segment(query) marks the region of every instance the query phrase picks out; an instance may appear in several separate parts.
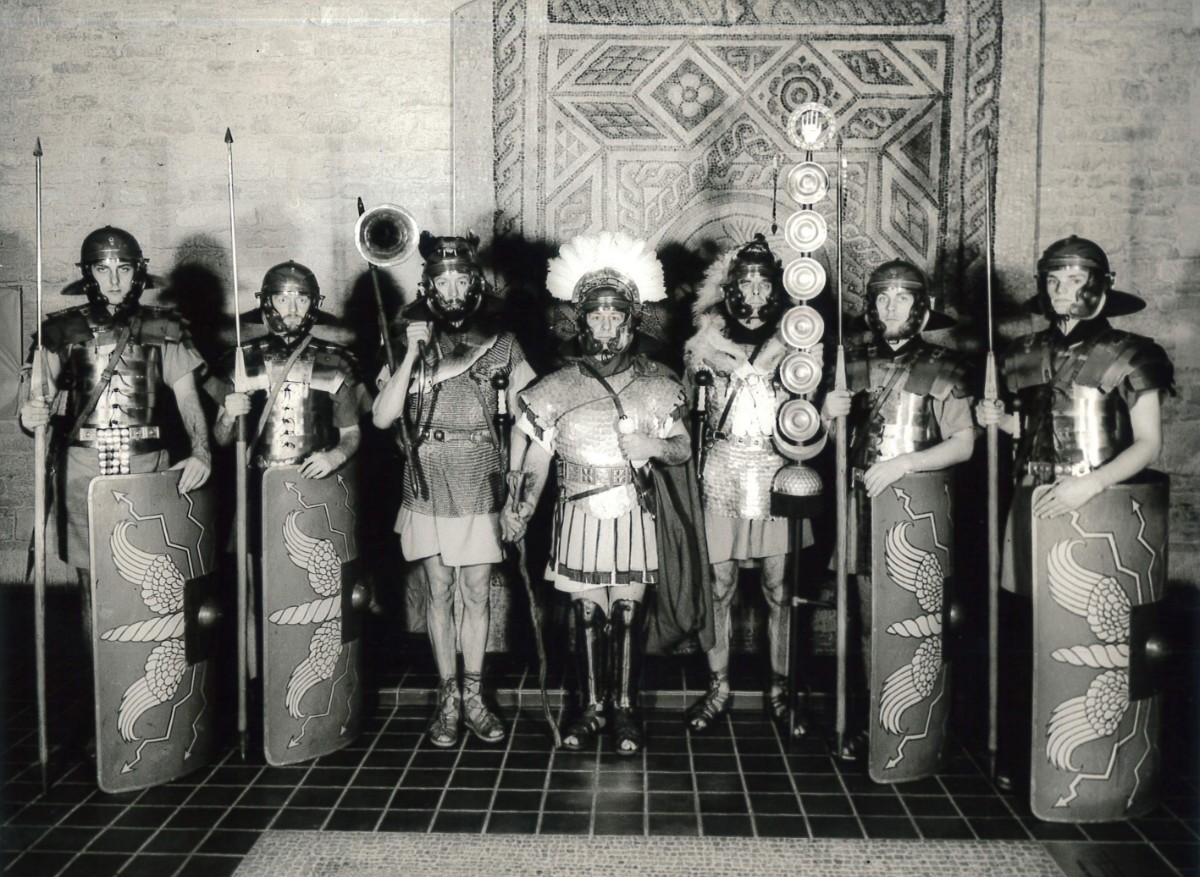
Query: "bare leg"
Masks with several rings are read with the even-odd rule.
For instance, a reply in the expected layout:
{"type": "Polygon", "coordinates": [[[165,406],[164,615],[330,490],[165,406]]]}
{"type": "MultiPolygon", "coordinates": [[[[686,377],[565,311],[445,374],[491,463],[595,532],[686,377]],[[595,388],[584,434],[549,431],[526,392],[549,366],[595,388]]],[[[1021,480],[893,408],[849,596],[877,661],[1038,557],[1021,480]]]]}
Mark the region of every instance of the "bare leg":
{"type": "Polygon", "coordinates": [[[734,559],[712,564],[714,631],[714,647],[705,654],[710,670],[709,688],[705,696],[687,709],[684,721],[693,732],[701,733],[718,722],[726,710],[730,695],[730,688],[728,675],[731,647],[731,607],[737,582],[737,565],[734,559]]]}
{"type": "Polygon", "coordinates": [[[463,689],[464,720],[468,728],[486,743],[502,742],[506,735],[503,725],[498,718],[482,701],[482,671],[489,625],[489,595],[491,568],[490,563],[460,567],[459,584],[463,600],[463,615],[461,629],[464,674],[463,689]]]}
{"type": "Polygon", "coordinates": [[[439,675],[438,708],[429,730],[429,739],[432,744],[441,748],[453,747],[458,741],[461,698],[458,688],[456,634],[453,616],[453,600],[454,570],[442,563],[440,556],[436,555],[422,560],[428,587],[426,614],[427,625],[439,675]]]}
{"type": "Polygon", "coordinates": [[[802,736],[808,732],[808,722],[798,715],[795,726],[788,728],[790,712],[787,697],[787,675],[790,644],[789,637],[790,610],[785,583],[786,555],[774,555],[762,559],[762,586],[768,609],[768,646],[770,669],[770,679],[767,690],[767,708],[772,719],[781,726],[783,733],[796,737],[802,736]]]}

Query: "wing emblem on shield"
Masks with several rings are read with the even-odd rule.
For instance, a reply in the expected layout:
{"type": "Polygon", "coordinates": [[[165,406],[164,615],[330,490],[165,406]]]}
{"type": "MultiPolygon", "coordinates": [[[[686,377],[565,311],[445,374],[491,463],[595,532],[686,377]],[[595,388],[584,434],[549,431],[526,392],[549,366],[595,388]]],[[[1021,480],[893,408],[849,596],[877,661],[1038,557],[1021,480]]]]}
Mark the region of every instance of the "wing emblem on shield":
{"type": "Polygon", "coordinates": [[[884,730],[894,735],[903,735],[894,754],[886,763],[886,769],[894,768],[905,759],[904,749],[909,742],[927,737],[935,706],[944,694],[944,684],[930,704],[923,729],[917,733],[908,733],[904,716],[909,710],[932,697],[942,672],[942,611],[945,573],[937,551],[920,548],[910,539],[910,533],[917,521],[927,521],[932,531],[932,541],[935,548],[948,553],[948,549],[940,540],[934,513],[913,514],[910,496],[903,490],[893,488],[910,520],[901,520],[888,531],[884,545],[884,561],[890,580],[913,595],[924,614],[894,622],[885,629],[887,633],[896,636],[921,639],[911,661],[895,670],[883,683],[879,704],[879,721],[884,730]]]}
{"type": "MultiPolygon", "coordinates": [[[[124,643],[157,642],[144,664],[145,674],[125,690],[118,711],[118,730],[125,743],[139,743],[132,760],[123,764],[121,774],[134,771],[147,744],[170,741],[177,711],[197,691],[196,671],[204,672],[204,663],[193,665],[189,693],[173,705],[166,730],[161,737],[143,739],[136,736],[137,721],[151,709],[171,702],[178,692],[188,668],[184,636],[185,628],[184,597],[186,580],[197,576],[191,550],[186,546],[172,542],[164,515],[140,515],[126,493],[113,491],[114,500],[128,508],[130,518],[116,523],[109,541],[114,565],[121,578],[140,589],[141,601],[157,616],[106,630],[100,636],[101,641],[124,643]],[[187,578],[169,554],[153,554],[135,546],[130,537],[141,522],[157,522],[165,545],[185,552],[189,568],[187,578]]],[[[200,529],[202,540],[205,528],[190,513],[193,500],[185,495],[189,508],[189,517],[200,529]]],[[[199,681],[200,697],[204,696],[202,675],[199,681]]],[[[184,752],[185,759],[191,754],[191,745],[184,752]]],[[[201,716],[207,707],[206,702],[201,709],[201,716]]]]}
{"type": "MultiPolygon", "coordinates": [[[[283,541],[287,555],[293,564],[305,572],[309,585],[320,598],[275,611],[268,617],[272,623],[282,625],[318,624],[309,642],[308,655],[293,668],[287,684],[285,702],[289,715],[302,723],[300,733],[288,741],[289,748],[299,744],[310,720],[330,715],[335,690],[342,677],[334,680],[330,690],[330,702],[323,713],[304,713],[301,704],[306,694],[319,684],[332,678],[343,648],[341,620],[342,598],[342,559],[331,539],[314,537],[301,530],[297,520],[305,509],[323,507],[325,503],[305,504],[297,486],[289,482],[285,487],[295,494],[302,508],[291,511],[286,515],[283,526],[283,541]]],[[[346,542],[346,534],[334,528],[330,520],[328,528],[331,536],[337,534],[346,542]]],[[[352,661],[348,663],[343,675],[349,673],[352,661]]]]}
{"type": "MultiPolygon", "coordinates": [[[[1085,543],[1083,539],[1062,540],[1053,545],[1047,559],[1048,590],[1054,601],[1065,610],[1084,619],[1098,642],[1057,649],[1050,655],[1054,660],[1075,666],[1103,671],[1094,676],[1083,693],[1060,702],[1052,710],[1046,732],[1046,758],[1056,769],[1076,773],[1067,790],[1055,803],[1055,807],[1067,807],[1078,795],[1078,786],[1083,780],[1106,781],[1110,776],[1120,749],[1140,731],[1140,715],[1135,717],[1134,728],[1126,738],[1112,741],[1107,771],[1090,775],[1075,764],[1075,752],[1082,746],[1115,737],[1130,704],[1128,640],[1132,607],[1130,598],[1116,577],[1086,568],[1074,558],[1074,550],[1085,543]]],[[[1106,539],[1116,570],[1133,578],[1140,596],[1142,585],[1140,574],[1125,567],[1112,534],[1082,532],[1078,512],[1072,513],[1072,527],[1082,536],[1106,539]]],[[[1156,553],[1142,540],[1154,563],[1156,553]]],[[[1134,511],[1140,518],[1140,507],[1134,502],[1134,511]]],[[[1135,772],[1134,794],[1139,785],[1135,772]]],[[[1142,702],[1137,703],[1138,714],[1142,709],[1142,702]]]]}

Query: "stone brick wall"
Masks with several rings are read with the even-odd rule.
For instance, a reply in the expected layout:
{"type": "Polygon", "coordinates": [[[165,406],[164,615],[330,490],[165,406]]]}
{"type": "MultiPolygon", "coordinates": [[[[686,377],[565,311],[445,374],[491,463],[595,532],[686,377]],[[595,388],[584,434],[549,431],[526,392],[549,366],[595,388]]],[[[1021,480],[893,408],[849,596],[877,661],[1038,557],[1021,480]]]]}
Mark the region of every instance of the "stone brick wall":
{"type": "Polygon", "coordinates": [[[1119,320],[1122,327],[1159,339],[1174,361],[1179,395],[1164,406],[1165,450],[1158,466],[1172,476],[1171,579],[1200,584],[1200,271],[1200,167],[1196,161],[1196,139],[1200,131],[1200,6],[1185,0],[1057,0],[1045,3],[1039,235],[1040,246],[1072,233],[1094,239],[1106,247],[1120,288],[1136,292],[1150,303],[1144,312],[1119,320]]]}
{"type": "MultiPolygon", "coordinates": [[[[427,227],[442,229],[451,223],[451,21],[455,0],[394,0],[328,4],[288,0],[182,0],[168,4],[146,0],[6,0],[0,11],[0,281],[24,285],[26,330],[32,330],[35,268],[33,147],[39,135],[44,147],[44,275],[48,311],[79,302],[56,293],[79,274],[74,267],[82,237],[97,225],[112,224],[136,233],[155,273],[167,276],[187,265],[191,278],[209,283],[210,305],[232,312],[225,130],[232,128],[235,154],[239,283],[243,294],[254,291],[267,267],[292,257],[316,271],[329,310],[339,314],[349,291],[366,266],[352,244],[357,196],[370,205],[386,201],[404,205],[427,227]]],[[[0,583],[21,578],[31,519],[31,443],[12,422],[0,423],[0,583]]],[[[419,259],[391,271],[402,289],[411,293],[419,259]]]]}

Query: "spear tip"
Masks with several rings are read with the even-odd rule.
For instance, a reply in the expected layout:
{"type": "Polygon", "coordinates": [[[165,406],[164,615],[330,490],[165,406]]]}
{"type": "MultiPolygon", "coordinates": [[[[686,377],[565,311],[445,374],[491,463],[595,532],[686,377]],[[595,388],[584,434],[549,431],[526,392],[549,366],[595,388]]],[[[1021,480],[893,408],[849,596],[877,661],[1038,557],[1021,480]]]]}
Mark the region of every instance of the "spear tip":
{"type": "Polygon", "coordinates": [[[361,197],[358,197],[357,202],[357,209],[360,216],[365,212],[365,208],[363,200],[361,197]]]}
{"type": "Polygon", "coordinates": [[[36,138],[36,143],[34,151],[34,156],[39,158],[43,156],[43,152],[41,143],[40,136],[36,138]]]}
{"type": "Polygon", "coordinates": [[[233,139],[230,128],[228,126],[225,133],[224,142],[227,144],[233,144],[233,139]]]}

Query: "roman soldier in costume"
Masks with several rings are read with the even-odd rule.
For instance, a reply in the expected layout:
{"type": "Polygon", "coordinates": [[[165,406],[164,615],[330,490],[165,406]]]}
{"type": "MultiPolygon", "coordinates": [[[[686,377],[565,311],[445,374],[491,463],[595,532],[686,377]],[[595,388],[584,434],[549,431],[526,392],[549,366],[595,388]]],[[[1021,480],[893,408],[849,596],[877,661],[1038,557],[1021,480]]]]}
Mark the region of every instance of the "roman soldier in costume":
{"type": "MultiPolygon", "coordinates": [[[[888,699],[895,690],[903,707],[930,697],[933,680],[941,678],[942,578],[949,560],[944,556],[927,561],[928,568],[937,570],[936,582],[897,581],[916,596],[925,615],[932,623],[921,630],[927,640],[902,675],[889,675],[885,684],[876,684],[873,672],[893,674],[893,667],[872,667],[872,658],[889,640],[872,641],[873,600],[880,594],[879,565],[886,557],[891,579],[904,579],[893,567],[895,542],[885,546],[886,537],[899,538],[912,558],[926,553],[904,542],[916,529],[903,524],[900,529],[883,533],[873,532],[873,506],[897,496],[901,480],[913,473],[941,472],[970,458],[976,436],[968,385],[969,363],[962,354],[924,341],[920,333],[953,326],[952,318],[933,309],[925,272],[905,260],[894,260],[878,266],[867,282],[865,321],[874,337],[866,346],[847,352],[848,390],[828,392],[822,416],[833,429],[833,418],[848,416],[851,489],[849,521],[839,523],[848,529],[848,574],[856,575],[863,675],[871,687],[872,713],[884,708],[868,730],[873,741],[877,725],[898,736],[904,729],[888,717],[888,699]],[[908,681],[909,691],[895,687],[903,679],[908,681]]],[[[838,755],[848,761],[862,757],[868,741],[862,708],[838,755]]],[[[937,489],[946,495],[932,517],[948,529],[948,490],[937,489]]],[[[950,542],[935,532],[933,542],[950,542]]]]}
{"type": "MultiPolygon", "coordinates": [[[[1044,818],[1093,820],[1124,817],[1146,808],[1152,783],[1119,782],[1145,754],[1127,744],[1120,759],[1111,741],[1138,727],[1145,701],[1136,675],[1145,647],[1130,622],[1159,598],[1165,573],[1166,479],[1149,471],[1162,450],[1161,404],[1164,393],[1173,393],[1173,365],[1162,347],[1149,338],[1112,327],[1108,319],[1142,310],[1144,301],[1116,288],[1106,252],[1093,241],[1071,236],[1049,245],[1037,264],[1038,291],[1030,306],[1051,322],[1049,328],[1013,340],[1003,358],[1002,379],[1010,401],[983,401],[976,408],[980,423],[997,426],[1015,439],[1015,488],[1003,551],[1001,716],[1019,716],[1025,726],[1001,724],[999,780],[1010,786],[1027,750],[1030,687],[1035,695],[1034,813],[1044,818]],[[1055,670],[1081,672],[1062,663],[1061,656],[1090,637],[1124,649],[1125,657],[1086,665],[1100,671],[1083,697],[1066,699],[1050,712],[1042,707],[1062,697],[1049,694],[1055,670]],[[1095,763],[1109,782],[1080,784],[1075,775],[1095,763]],[[1090,709],[1071,710],[1076,700],[1110,706],[1103,718],[1090,709]],[[1099,533],[1113,556],[1088,551],[1099,533]],[[1034,671],[1029,657],[1036,652],[1040,666],[1034,671]],[[1100,605],[1112,606],[1110,614],[1098,613],[1100,605]],[[1060,633],[1072,641],[1051,642],[1060,633]]],[[[1142,776],[1153,775],[1153,765],[1143,764],[1142,776]]]]}
{"type": "Polygon", "coordinates": [[[638,353],[634,340],[644,305],[665,298],[663,268],[646,243],[619,233],[573,238],[550,263],[546,287],[554,298],[575,307],[579,354],[520,393],[517,427],[530,438],[522,469],[514,480],[516,501],[504,510],[505,538],[520,539],[543,488],[552,459],[557,458],[558,496],[546,579],[570,596],[582,708],[563,732],[562,745],[569,750],[592,750],[597,734],[611,722],[615,753],[626,756],[642,751],[644,740],[636,712],[646,628],[644,610],[648,587],[658,583],[657,610],[688,603],[668,590],[702,583],[708,565],[694,517],[682,517],[667,499],[686,494],[686,482],[667,484],[661,480],[688,474],[691,449],[685,423],[688,408],[681,384],[666,368],[638,353]],[[659,537],[674,536],[671,548],[659,537]],[[605,712],[611,695],[611,716],[605,712]]]}
{"type": "MultiPolygon", "coordinates": [[[[251,550],[259,559],[258,589],[262,610],[254,629],[261,647],[265,752],[269,764],[282,765],[310,759],[342,747],[356,735],[361,713],[360,658],[354,651],[360,628],[354,595],[357,579],[354,515],[357,502],[357,477],[348,464],[362,440],[359,423],[366,406],[366,395],[349,352],[339,345],[313,336],[323,298],[313,271],[290,260],[268,269],[257,294],[266,334],[245,342],[232,354],[223,374],[209,383],[208,391],[222,403],[213,429],[216,442],[226,446],[234,440],[239,416],[247,418],[250,467],[261,472],[251,503],[259,525],[251,550]],[[238,354],[245,368],[241,382],[234,379],[238,354]],[[337,710],[318,710],[338,693],[337,710]]],[[[246,668],[255,676],[258,661],[246,668]]]]}
{"type": "MultiPolygon", "coordinates": [[[[111,668],[98,652],[112,631],[93,629],[94,612],[116,619],[126,612],[162,612],[182,624],[184,577],[161,573],[132,608],[110,604],[110,588],[127,589],[126,580],[139,585],[146,552],[126,540],[132,523],[116,518],[154,512],[145,494],[128,495],[117,489],[117,515],[112,514],[114,491],[99,491],[104,511],[92,510],[92,485],[97,476],[132,476],[180,469],[177,482],[171,482],[167,504],[202,486],[209,478],[211,464],[207,426],[196,389],[194,372],[203,361],[193,346],[185,323],[170,309],[141,305],[142,293],[154,283],[138,241],[128,232],[108,225],[85,236],[78,264],[83,279],[68,287],[64,294],[85,294],[88,303],[49,315],[43,321],[39,386],[31,386],[19,413],[22,425],[31,430],[48,423],[55,431],[57,480],[53,500],[60,558],[77,569],[83,602],[84,630],[96,661],[99,770],[102,788],[115,789],[123,759],[130,757],[122,747],[136,741],[135,724],[146,710],[172,697],[186,669],[181,626],[157,637],[142,685],[151,685],[156,697],[138,701],[137,707],[120,690],[110,693],[120,708],[108,701],[109,693],[98,689],[111,668]],[[191,455],[170,467],[162,430],[171,398],[190,442],[191,455]],[[103,590],[93,567],[91,548],[105,572],[103,590]],[[110,525],[112,530],[93,547],[91,533],[110,525]],[[117,570],[110,575],[113,551],[119,554],[117,570]],[[120,713],[120,735],[114,726],[120,713]]],[[[123,772],[140,787],[164,779],[148,769],[123,772]]],[[[114,659],[126,671],[125,658],[141,664],[132,647],[114,659]]],[[[178,775],[180,764],[171,764],[166,780],[178,775]]],[[[149,641],[137,632],[128,635],[139,643],[149,641]]]]}
{"type": "Polygon", "coordinates": [[[442,749],[458,744],[461,722],[484,743],[498,743],[507,737],[503,723],[482,700],[482,677],[489,622],[489,589],[492,567],[503,559],[499,515],[505,499],[505,478],[510,461],[501,458],[502,440],[495,421],[500,402],[492,380],[506,376],[505,407],[513,411],[517,394],[534,376],[513,333],[494,330],[493,296],[477,254],[478,237],[437,237],[423,231],[418,248],[425,261],[418,299],[402,313],[407,341],[401,361],[374,402],[373,423],[382,430],[404,417],[412,435],[412,455],[405,468],[402,506],[395,526],[406,560],[421,561],[427,582],[426,619],[439,675],[438,705],[429,730],[429,743],[442,749]],[[459,689],[454,609],[456,589],[462,598],[461,641],[464,672],[459,689]]]}
{"type": "Polygon", "coordinates": [[[715,645],[706,655],[711,673],[709,691],[685,713],[687,725],[700,733],[718,722],[730,705],[731,610],[740,566],[761,564],[762,588],[769,612],[767,625],[769,672],[765,694],[768,715],[778,723],[787,724],[787,594],[784,578],[786,557],[792,549],[788,520],[771,515],[771,490],[776,471],[787,462],[772,443],[778,406],[789,398],[777,379],[778,366],[788,350],[779,334],[779,322],[787,301],[782,282],[782,267],[761,234],[720,258],[707,273],[693,308],[697,330],[685,346],[686,382],[693,389],[698,373],[707,372],[711,379],[705,410],[704,453],[700,474],[709,560],[712,566],[715,645]]]}

